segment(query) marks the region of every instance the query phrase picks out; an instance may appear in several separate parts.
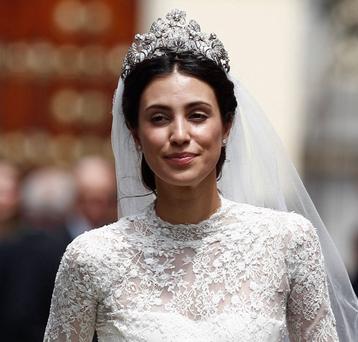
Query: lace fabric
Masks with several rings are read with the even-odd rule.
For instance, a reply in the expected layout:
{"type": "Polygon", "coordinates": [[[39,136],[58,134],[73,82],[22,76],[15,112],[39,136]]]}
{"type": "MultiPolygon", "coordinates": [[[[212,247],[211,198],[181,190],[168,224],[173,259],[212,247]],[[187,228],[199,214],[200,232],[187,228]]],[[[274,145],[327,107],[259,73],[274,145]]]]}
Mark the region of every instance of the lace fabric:
{"type": "Polygon", "coordinates": [[[232,202],[222,198],[221,208],[208,219],[197,224],[183,224],[175,225],[165,222],[156,215],[153,203],[141,214],[123,218],[111,225],[85,233],[71,243],[65,253],[57,275],[49,319],[44,341],[78,342],[91,341],[95,328],[100,342],[119,341],[147,342],[176,341],[283,341],[288,334],[291,341],[338,341],[333,313],[330,308],[324,264],[317,235],[312,224],[301,215],[232,202]]]}

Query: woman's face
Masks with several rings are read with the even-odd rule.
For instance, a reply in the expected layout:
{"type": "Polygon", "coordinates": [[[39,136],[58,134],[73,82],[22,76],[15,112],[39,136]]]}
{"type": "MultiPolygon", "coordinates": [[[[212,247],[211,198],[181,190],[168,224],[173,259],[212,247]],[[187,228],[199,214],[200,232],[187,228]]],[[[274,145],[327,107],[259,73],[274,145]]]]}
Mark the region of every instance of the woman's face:
{"type": "Polygon", "coordinates": [[[157,187],[162,183],[178,186],[184,186],[195,187],[210,176],[216,182],[216,167],[221,151],[223,139],[227,137],[228,129],[224,128],[215,94],[212,88],[207,84],[199,79],[181,74],[176,71],[169,75],[154,79],[145,89],[140,98],[138,128],[135,134],[136,141],[141,147],[146,160],[156,178],[157,187]]]}

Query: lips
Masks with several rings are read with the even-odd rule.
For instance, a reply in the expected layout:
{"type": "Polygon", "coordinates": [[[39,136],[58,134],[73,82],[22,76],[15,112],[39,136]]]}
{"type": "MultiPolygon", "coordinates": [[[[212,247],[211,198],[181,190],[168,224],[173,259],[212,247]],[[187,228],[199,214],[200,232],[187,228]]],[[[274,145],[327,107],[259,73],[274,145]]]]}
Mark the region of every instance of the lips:
{"type": "Polygon", "coordinates": [[[175,153],[165,156],[165,158],[168,162],[177,166],[184,166],[189,165],[192,161],[197,155],[197,154],[187,152],[184,152],[180,153],[175,153]]]}

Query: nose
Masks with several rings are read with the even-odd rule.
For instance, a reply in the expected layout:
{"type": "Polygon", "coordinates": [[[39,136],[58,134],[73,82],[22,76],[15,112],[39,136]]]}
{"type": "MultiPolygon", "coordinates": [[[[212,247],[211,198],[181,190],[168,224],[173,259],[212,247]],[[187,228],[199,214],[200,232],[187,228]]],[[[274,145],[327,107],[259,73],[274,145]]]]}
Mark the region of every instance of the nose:
{"type": "Polygon", "coordinates": [[[188,124],[185,119],[186,118],[177,118],[172,122],[170,136],[169,140],[171,144],[182,145],[189,142],[190,140],[190,128],[188,124]]]}

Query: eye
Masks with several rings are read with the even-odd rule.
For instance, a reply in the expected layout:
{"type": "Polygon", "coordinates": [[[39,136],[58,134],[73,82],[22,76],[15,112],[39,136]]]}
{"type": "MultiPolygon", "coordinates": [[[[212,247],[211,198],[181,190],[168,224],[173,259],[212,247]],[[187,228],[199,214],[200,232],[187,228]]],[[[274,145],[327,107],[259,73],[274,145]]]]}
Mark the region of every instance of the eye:
{"type": "Polygon", "coordinates": [[[205,121],[208,117],[208,115],[204,113],[200,112],[195,112],[191,113],[189,117],[190,119],[191,120],[195,122],[200,122],[205,121]]]}
{"type": "Polygon", "coordinates": [[[167,123],[169,120],[169,119],[166,115],[159,113],[152,115],[150,120],[153,124],[160,125],[167,123]]]}

